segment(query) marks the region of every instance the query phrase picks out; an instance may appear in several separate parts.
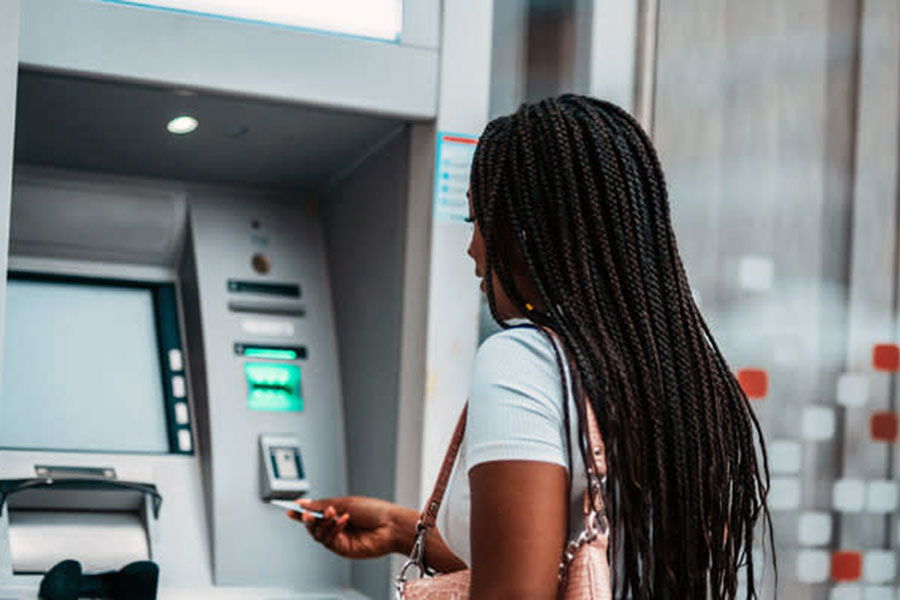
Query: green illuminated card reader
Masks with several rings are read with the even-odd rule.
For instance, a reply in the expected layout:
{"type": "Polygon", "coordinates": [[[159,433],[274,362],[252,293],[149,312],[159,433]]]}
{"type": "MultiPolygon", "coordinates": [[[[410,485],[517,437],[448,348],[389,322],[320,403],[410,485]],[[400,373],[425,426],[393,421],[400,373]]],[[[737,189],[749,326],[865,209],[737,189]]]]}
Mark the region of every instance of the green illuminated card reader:
{"type": "Polygon", "coordinates": [[[307,493],[310,488],[305,476],[299,443],[295,436],[283,434],[262,434],[259,439],[260,461],[260,495],[263,500],[280,499],[295,499],[307,493]]]}

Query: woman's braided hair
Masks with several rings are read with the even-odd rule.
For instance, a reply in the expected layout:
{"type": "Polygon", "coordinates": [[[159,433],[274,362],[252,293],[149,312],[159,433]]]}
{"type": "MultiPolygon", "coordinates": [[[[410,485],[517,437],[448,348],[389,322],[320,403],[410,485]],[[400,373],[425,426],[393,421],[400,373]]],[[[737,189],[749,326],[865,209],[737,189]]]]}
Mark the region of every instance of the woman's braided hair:
{"type": "MultiPolygon", "coordinates": [[[[758,422],[695,303],[676,247],[663,173],[649,137],[629,114],[610,103],[573,94],[522,106],[517,112],[489,123],[476,149],[470,184],[474,214],[487,250],[486,281],[495,275],[520,312],[555,330],[571,353],[606,440],[609,470],[605,495],[613,531],[614,596],[636,598],[735,598],[741,569],[746,567],[747,598],[756,598],[752,553],[755,525],[761,515],[771,527],[765,498],[768,487],[768,468],[758,422]],[[523,266],[540,297],[542,309],[535,312],[516,284],[514,264],[523,266]]],[[[493,317],[502,325],[492,285],[486,286],[493,317]]]]}

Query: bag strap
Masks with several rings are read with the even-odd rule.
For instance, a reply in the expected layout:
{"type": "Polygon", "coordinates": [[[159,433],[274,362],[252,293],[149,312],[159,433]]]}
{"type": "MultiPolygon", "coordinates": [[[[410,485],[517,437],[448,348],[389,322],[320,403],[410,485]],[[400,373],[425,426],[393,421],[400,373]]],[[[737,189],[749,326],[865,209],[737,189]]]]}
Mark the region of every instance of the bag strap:
{"type": "Polygon", "coordinates": [[[468,405],[463,408],[447,449],[433,489],[419,520],[418,527],[428,529],[433,528],[446,491],[449,484],[450,477],[462,443],[466,426],[468,405]]]}
{"type": "Polygon", "coordinates": [[[467,418],[467,403],[461,413],[447,449],[433,488],[425,507],[420,514],[416,527],[416,537],[408,558],[400,570],[395,580],[395,586],[399,598],[403,598],[403,592],[408,576],[408,572],[412,569],[416,569],[420,577],[426,575],[434,574],[426,565],[425,552],[427,533],[435,527],[436,519],[446,492],[456,459],[463,441],[467,418]]]}
{"type": "MultiPolygon", "coordinates": [[[[566,360],[572,392],[579,418],[579,430],[587,439],[586,452],[582,452],[583,463],[587,472],[587,486],[583,498],[583,507],[586,529],[591,530],[599,528],[605,531],[606,519],[602,488],[607,472],[605,447],[594,409],[588,396],[581,386],[582,381],[573,355],[567,352],[559,334],[549,327],[540,326],[541,330],[551,338],[557,352],[562,353],[566,360]],[[594,520],[599,518],[600,524],[594,520]]],[[[564,398],[564,402],[568,403],[568,398],[564,398]]],[[[579,448],[583,448],[579,443],[579,448]]]]}

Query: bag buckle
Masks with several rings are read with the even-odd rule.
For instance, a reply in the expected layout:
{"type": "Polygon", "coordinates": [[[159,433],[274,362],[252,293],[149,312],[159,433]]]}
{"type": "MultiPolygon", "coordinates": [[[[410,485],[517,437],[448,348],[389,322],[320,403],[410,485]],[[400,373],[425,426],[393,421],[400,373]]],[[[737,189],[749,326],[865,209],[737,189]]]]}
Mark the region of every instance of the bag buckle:
{"type": "Polygon", "coordinates": [[[425,540],[427,529],[421,521],[416,525],[416,538],[409,556],[401,568],[398,575],[395,580],[395,588],[398,600],[402,599],[406,582],[408,581],[409,573],[410,569],[417,569],[419,578],[424,577],[427,573],[424,563],[425,544],[425,540]]]}

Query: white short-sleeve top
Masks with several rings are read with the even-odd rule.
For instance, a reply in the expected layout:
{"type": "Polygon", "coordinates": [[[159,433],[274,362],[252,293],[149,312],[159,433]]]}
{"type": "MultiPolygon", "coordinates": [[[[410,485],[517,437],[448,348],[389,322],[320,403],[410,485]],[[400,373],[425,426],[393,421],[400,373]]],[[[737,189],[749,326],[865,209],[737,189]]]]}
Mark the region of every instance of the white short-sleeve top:
{"type": "MultiPolygon", "coordinates": [[[[587,481],[578,443],[578,416],[572,395],[568,393],[570,430],[566,432],[561,375],[552,343],[539,329],[522,326],[498,332],[486,340],[477,352],[469,400],[469,408],[465,437],[437,521],[438,529],[454,554],[470,565],[470,493],[468,472],[477,465],[491,461],[522,460],[548,462],[568,468],[567,446],[565,436],[569,436],[574,459],[572,466],[574,472],[569,523],[570,538],[579,532],[583,523],[581,515],[582,500],[587,481]]],[[[565,383],[570,386],[568,368],[564,363],[565,383]]],[[[532,493],[539,494],[544,491],[536,489],[532,493]]]]}

